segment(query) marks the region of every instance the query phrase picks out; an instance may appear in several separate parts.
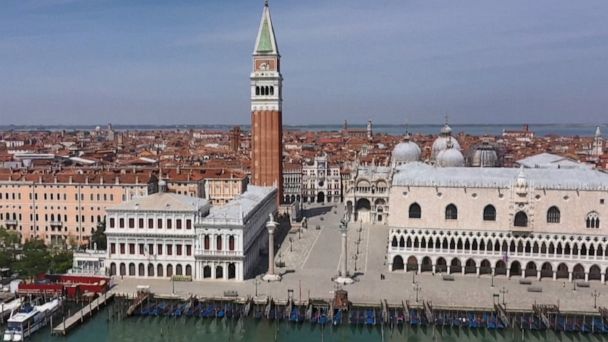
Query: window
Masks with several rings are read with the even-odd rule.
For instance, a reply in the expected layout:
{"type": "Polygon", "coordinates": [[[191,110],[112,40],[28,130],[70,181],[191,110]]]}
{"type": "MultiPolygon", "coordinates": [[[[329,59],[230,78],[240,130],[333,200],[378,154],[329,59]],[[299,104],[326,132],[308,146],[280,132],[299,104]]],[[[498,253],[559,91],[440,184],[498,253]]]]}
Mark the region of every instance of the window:
{"type": "Polygon", "coordinates": [[[559,223],[560,221],[560,210],[555,206],[553,206],[549,208],[547,212],[547,223],[559,223]]]}
{"type": "Polygon", "coordinates": [[[174,246],[170,245],[168,245],[166,246],[167,250],[167,255],[172,255],[172,247],[174,246]]]}
{"type": "Polygon", "coordinates": [[[129,243],[129,253],[130,255],[134,255],[135,253],[135,244],[133,243],[129,243]]]}
{"type": "Polygon", "coordinates": [[[176,255],[181,256],[182,254],[182,246],[183,245],[179,244],[177,245],[176,246],[176,255]]]}
{"type": "Polygon", "coordinates": [[[182,220],[180,219],[176,219],[176,229],[182,229],[182,220]]]}
{"type": "Polygon", "coordinates": [[[167,219],[167,229],[172,229],[172,219],[167,219]]]}
{"type": "Polygon", "coordinates": [[[192,254],[192,246],[190,245],[186,245],[186,254],[187,256],[191,256],[192,254]]]}
{"type": "Polygon", "coordinates": [[[421,218],[421,208],[419,204],[418,203],[414,203],[410,205],[409,210],[409,218],[417,218],[417,219],[421,218]]]}
{"type": "Polygon", "coordinates": [[[600,228],[600,221],[599,216],[597,212],[594,211],[587,214],[586,221],[586,228],[600,228]]]}
{"type": "Polygon", "coordinates": [[[221,251],[222,249],[222,237],[218,235],[216,239],[216,250],[221,251]]]}
{"type": "Polygon", "coordinates": [[[115,243],[111,243],[110,246],[110,254],[115,254],[116,252],[116,248],[115,243]]]}
{"type": "Polygon", "coordinates": [[[159,255],[163,255],[163,245],[161,244],[157,244],[157,254],[159,255]]]}
{"type": "Polygon", "coordinates": [[[187,219],[186,222],[186,229],[192,229],[192,221],[191,219],[187,219]]]}
{"type": "Polygon", "coordinates": [[[235,247],[235,241],[234,236],[230,235],[228,240],[229,248],[230,251],[234,251],[235,247]]]}
{"type": "Polygon", "coordinates": [[[119,228],[124,228],[124,218],[120,218],[119,221],[119,228]]]}
{"type": "Polygon", "coordinates": [[[120,243],[120,254],[125,254],[125,245],[124,243],[120,243]]]}
{"type": "Polygon", "coordinates": [[[154,244],[150,244],[152,243],[148,244],[148,251],[147,251],[149,255],[154,255],[154,244]]]}
{"type": "Polygon", "coordinates": [[[454,204],[450,204],[446,207],[445,212],[445,219],[448,220],[456,220],[458,216],[458,213],[457,208],[454,204]]]}
{"type": "Polygon", "coordinates": [[[141,243],[139,245],[139,254],[141,255],[145,255],[144,245],[145,244],[141,243]]]}
{"type": "Polygon", "coordinates": [[[208,235],[205,235],[204,238],[204,248],[205,250],[209,250],[210,246],[210,239],[208,235]]]}
{"type": "Polygon", "coordinates": [[[142,229],[143,227],[144,229],[144,219],[142,218],[141,217],[138,221],[138,228],[142,229]]]}
{"type": "Polygon", "coordinates": [[[484,207],[483,214],[483,220],[486,221],[496,221],[496,210],[494,206],[492,205],[486,205],[488,206],[484,207]]]}
{"type": "Polygon", "coordinates": [[[133,218],[129,218],[128,223],[129,221],[129,228],[134,228],[135,224],[135,219],[133,218]]]}
{"type": "Polygon", "coordinates": [[[527,227],[528,225],[528,218],[525,212],[519,211],[521,212],[517,212],[514,219],[514,226],[519,227],[527,227]]]}
{"type": "Polygon", "coordinates": [[[157,221],[157,228],[162,229],[163,227],[163,220],[159,218],[157,221]]]}
{"type": "Polygon", "coordinates": [[[149,220],[148,218],[148,227],[149,229],[153,229],[154,221],[154,220],[150,218],[149,220]]]}

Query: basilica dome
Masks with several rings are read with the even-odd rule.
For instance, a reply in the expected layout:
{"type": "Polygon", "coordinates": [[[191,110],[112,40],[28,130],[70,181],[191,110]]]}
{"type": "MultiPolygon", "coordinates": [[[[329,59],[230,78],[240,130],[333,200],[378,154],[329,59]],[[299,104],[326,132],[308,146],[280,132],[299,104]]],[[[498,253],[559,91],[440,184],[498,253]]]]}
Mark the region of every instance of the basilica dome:
{"type": "Polygon", "coordinates": [[[460,145],[457,140],[451,137],[451,133],[452,131],[451,127],[446,123],[441,129],[440,134],[433,143],[431,151],[431,159],[437,159],[439,153],[444,150],[448,149],[448,142],[450,141],[455,149],[460,150],[460,145]]]}
{"type": "Polygon", "coordinates": [[[395,146],[392,152],[392,164],[395,166],[401,165],[405,163],[417,161],[419,160],[421,154],[421,150],[417,144],[409,140],[409,137],[406,137],[405,141],[400,143],[395,146]]]}
{"type": "Polygon", "coordinates": [[[465,164],[464,156],[454,145],[450,146],[450,142],[448,142],[448,148],[441,151],[437,154],[436,162],[438,166],[445,167],[463,167],[465,164]]]}
{"type": "Polygon", "coordinates": [[[469,154],[470,165],[474,167],[494,167],[498,166],[498,157],[497,152],[495,147],[488,142],[484,141],[473,149],[471,154],[469,154]]]}

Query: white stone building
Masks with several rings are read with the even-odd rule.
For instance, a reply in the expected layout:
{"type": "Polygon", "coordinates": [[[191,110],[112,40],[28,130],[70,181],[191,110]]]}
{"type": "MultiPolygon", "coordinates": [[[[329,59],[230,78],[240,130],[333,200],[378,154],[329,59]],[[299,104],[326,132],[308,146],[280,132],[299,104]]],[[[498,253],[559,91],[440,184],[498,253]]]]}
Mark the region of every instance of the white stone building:
{"type": "Polygon", "coordinates": [[[581,168],[562,169],[558,168],[527,169],[505,168],[439,167],[421,163],[410,163],[395,170],[390,191],[389,240],[387,260],[389,271],[408,270],[435,272],[486,274],[557,279],[579,279],[604,281],[608,266],[608,244],[605,221],[608,216],[608,174],[593,170],[581,168]]]}
{"type": "Polygon", "coordinates": [[[253,276],[261,255],[267,250],[267,232],[265,226],[270,214],[274,215],[277,211],[276,197],[277,193],[276,188],[254,186],[249,185],[247,191],[222,207],[212,207],[208,215],[196,224],[195,263],[195,273],[198,279],[236,280],[241,281],[253,276]]]}
{"type": "Polygon", "coordinates": [[[304,163],[302,169],[302,196],[304,202],[313,203],[332,203],[341,202],[342,198],[342,189],[341,182],[340,167],[336,165],[331,165],[328,161],[327,155],[315,157],[312,163],[304,163]]]}
{"type": "Polygon", "coordinates": [[[159,193],[132,200],[113,207],[107,208],[107,223],[106,232],[108,249],[105,264],[109,271],[109,275],[114,275],[138,277],[165,278],[175,275],[182,276],[188,276],[196,280],[198,275],[194,273],[194,254],[195,232],[194,225],[209,213],[210,206],[207,200],[173,193],[159,192],[159,193]]]}

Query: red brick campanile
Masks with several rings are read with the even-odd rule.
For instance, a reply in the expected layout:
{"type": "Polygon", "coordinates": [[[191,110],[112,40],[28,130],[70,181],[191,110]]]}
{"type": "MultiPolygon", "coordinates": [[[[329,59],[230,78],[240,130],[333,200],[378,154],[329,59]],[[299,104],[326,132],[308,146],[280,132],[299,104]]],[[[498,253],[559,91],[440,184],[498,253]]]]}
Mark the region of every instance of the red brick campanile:
{"type": "Polygon", "coordinates": [[[253,70],[250,77],[251,97],[252,159],[252,184],[262,186],[274,186],[278,187],[277,202],[282,202],[283,195],[282,172],[282,76],[280,72],[280,55],[278,50],[267,1],[266,2],[263,11],[253,55],[253,70]]]}

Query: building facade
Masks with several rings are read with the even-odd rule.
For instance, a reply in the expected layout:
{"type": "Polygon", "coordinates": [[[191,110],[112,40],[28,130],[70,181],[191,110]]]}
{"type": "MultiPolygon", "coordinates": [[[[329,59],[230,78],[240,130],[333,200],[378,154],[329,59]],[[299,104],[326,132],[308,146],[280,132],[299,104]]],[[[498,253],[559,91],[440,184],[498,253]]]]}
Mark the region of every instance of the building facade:
{"type": "Polygon", "coordinates": [[[250,76],[250,81],[252,132],[252,184],[260,186],[272,186],[278,189],[278,203],[282,200],[282,112],[282,76],[280,70],[280,56],[274,32],[268,2],[264,7],[253,54],[253,70],[250,76]]]}
{"type": "Polygon", "coordinates": [[[194,225],[209,213],[210,206],[207,200],[198,198],[159,191],[159,193],[129,201],[107,209],[107,225],[106,232],[108,249],[105,264],[111,277],[116,275],[133,277],[166,278],[174,276],[185,276],[196,280],[194,251],[195,245],[195,232],[194,225]]]}
{"type": "Polygon", "coordinates": [[[326,155],[315,157],[311,163],[304,163],[302,167],[302,191],[303,201],[309,203],[337,203],[342,201],[342,188],[341,183],[340,166],[330,164],[326,155]]]}
{"type": "Polygon", "coordinates": [[[302,165],[293,163],[291,164],[287,164],[283,166],[283,203],[291,204],[297,202],[301,203],[302,197],[302,165]]]}
{"type": "Polygon", "coordinates": [[[390,271],[411,270],[421,272],[468,273],[558,279],[579,279],[604,281],[608,266],[608,245],[604,221],[608,214],[608,174],[588,169],[537,169],[450,167],[442,168],[420,163],[413,163],[398,168],[394,173],[390,193],[390,230],[387,260],[390,271]]]}
{"type": "Polygon", "coordinates": [[[195,272],[197,279],[210,280],[232,280],[241,281],[255,275],[256,266],[261,256],[267,249],[267,232],[265,226],[269,216],[277,213],[276,195],[276,188],[249,186],[247,192],[239,196],[229,203],[220,207],[212,207],[209,215],[196,224],[195,260],[195,272]]]}
{"type": "Polygon", "coordinates": [[[7,174],[0,174],[0,225],[21,235],[22,242],[35,238],[43,239],[47,244],[66,244],[73,243],[79,245],[88,244],[91,235],[103,221],[106,208],[134,198],[142,197],[157,191],[158,183],[157,177],[150,172],[131,173],[127,172],[119,174],[111,173],[82,174],[74,173],[49,173],[39,174],[12,172],[7,174]]]}
{"type": "Polygon", "coordinates": [[[379,223],[386,224],[389,213],[389,193],[392,174],[392,168],[385,166],[358,166],[354,167],[351,173],[349,185],[345,189],[344,200],[346,204],[346,209],[350,216],[350,220],[366,223],[379,223]]]}

